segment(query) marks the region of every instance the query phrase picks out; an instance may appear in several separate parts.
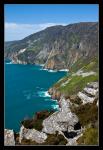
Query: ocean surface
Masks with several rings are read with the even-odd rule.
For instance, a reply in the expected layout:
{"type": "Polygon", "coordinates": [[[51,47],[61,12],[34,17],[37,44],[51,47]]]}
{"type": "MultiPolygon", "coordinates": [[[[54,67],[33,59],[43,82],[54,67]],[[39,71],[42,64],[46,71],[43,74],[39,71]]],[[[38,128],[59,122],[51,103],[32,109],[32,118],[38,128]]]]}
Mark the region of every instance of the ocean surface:
{"type": "Polygon", "coordinates": [[[5,123],[4,121],[5,128],[9,129],[13,129],[14,131],[18,132],[20,128],[20,122],[25,119],[28,118],[30,118],[34,116],[36,112],[44,110],[49,110],[53,109],[56,110],[58,109],[58,104],[56,100],[52,100],[50,96],[47,91],[52,85],[62,77],[67,74],[65,71],[58,71],[58,72],[50,70],[44,70],[43,71],[42,66],[36,65],[27,65],[17,64],[13,64],[9,61],[6,61],[5,64],[5,71],[4,69],[5,75],[5,109],[4,107],[5,123]]]}

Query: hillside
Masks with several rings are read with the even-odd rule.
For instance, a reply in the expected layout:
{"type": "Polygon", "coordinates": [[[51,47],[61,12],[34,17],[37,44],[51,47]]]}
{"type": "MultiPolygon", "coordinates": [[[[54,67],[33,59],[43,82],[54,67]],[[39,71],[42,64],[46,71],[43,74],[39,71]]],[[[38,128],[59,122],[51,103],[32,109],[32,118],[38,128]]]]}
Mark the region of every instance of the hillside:
{"type": "Polygon", "coordinates": [[[71,104],[72,102],[71,109],[72,113],[74,113],[78,116],[81,126],[85,128],[85,131],[84,131],[82,136],[76,141],[78,145],[97,145],[99,141],[98,140],[98,99],[99,101],[98,92],[98,83],[99,75],[98,59],[99,58],[95,57],[94,58],[88,61],[81,63],[81,60],[77,61],[72,67],[70,72],[63,78],[61,79],[56,83],[48,90],[49,94],[51,94],[52,98],[60,100],[61,96],[63,95],[67,101],[70,100],[71,104]]]}
{"type": "Polygon", "coordinates": [[[35,64],[35,63],[40,64],[45,64],[44,68],[53,69],[57,69],[57,70],[66,68],[70,69],[73,64],[78,60],[80,59],[85,60],[91,59],[93,56],[97,56],[98,50],[98,23],[94,22],[86,22],[84,23],[78,23],[72,24],[65,26],[61,26],[61,25],[49,27],[44,30],[41,31],[33,34],[19,41],[5,42],[5,58],[10,58],[14,63],[35,64]]]}
{"type": "MultiPolygon", "coordinates": [[[[30,119],[24,120],[21,123],[20,133],[11,133],[14,131],[5,130],[5,135],[9,134],[9,132],[13,135],[12,139],[13,145],[73,145],[98,145],[99,141],[98,137],[98,114],[99,92],[99,87],[98,83],[99,77],[98,51],[98,23],[78,23],[65,26],[58,26],[50,27],[44,30],[37,33],[31,35],[19,41],[5,42],[5,59],[7,58],[11,59],[15,63],[34,64],[36,63],[41,64],[45,64],[44,67],[50,69],[57,69],[55,70],[64,69],[70,69],[66,76],[65,76],[56,83],[49,88],[48,91],[52,98],[58,100],[59,110],[55,112],[48,112],[46,111],[37,113],[36,118],[34,117],[30,119]]],[[[8,140],[10,144],[12,144],[8,137],[5,141],[7,145],[8,140]]]]}

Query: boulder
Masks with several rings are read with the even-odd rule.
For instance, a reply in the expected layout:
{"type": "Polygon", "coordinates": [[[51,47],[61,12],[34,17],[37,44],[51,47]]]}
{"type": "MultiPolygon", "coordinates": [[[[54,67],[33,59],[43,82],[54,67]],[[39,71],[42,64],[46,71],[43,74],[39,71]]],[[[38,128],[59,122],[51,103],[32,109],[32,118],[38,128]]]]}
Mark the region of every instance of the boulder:
{"type": "Polygon", "coordinates": [[[93,103],[93,102],[95,99],[95,97],[90,97],[85,94],[81,92],[80,91],[77,95],[81,100],[83,103],[84,104],[89,103],[93,103]]]}
{"type": "Polygon", "coordinates": [[[21,144],[22,139],[27,139],[32,141],[36,141],[37,143],[41,143],[45,142],[46,138],[47,140],[47,135],[45,133],[37,131],[38,130],[32,129],[26,129],[23,125],[20,130],[19,137],[19,141],[21,144]]]}
{"type": "Polygon", "coordinates": [[[7,146],[15,146],[15,141],[14,134],[13,130],[5,129],[4,132],[4,145],[7,146]]]}
{"type": "Polygon", "coordinates": [[[75,127],[74,126],[78,121],[78,117],[73,113],[71,111],[69,107],[69,102],[67,101],[62,97],[59,102],[61,109],[57,112],[54,113],[50,116],[44,120],[43,121],[43,127],[42,131],[47,133],[50,134],[55,134],[57,130],[58,131],[66,131],[69,129],[67,128],[71,126],[75,127]]]}
{"type": "Polygon", "coordinates": [[[90,82],[92,83],[88,83],[87,86],[87,87],[97,89],[98,87],[98,82],[90,82]]]}
{"type": "Polygon", "coordinates": [[[88,88],[87,87],[83,89],[86,93],[91,95],[92,96],[96,96],[97,92],[98,94],[98,89],[88,88]]]}

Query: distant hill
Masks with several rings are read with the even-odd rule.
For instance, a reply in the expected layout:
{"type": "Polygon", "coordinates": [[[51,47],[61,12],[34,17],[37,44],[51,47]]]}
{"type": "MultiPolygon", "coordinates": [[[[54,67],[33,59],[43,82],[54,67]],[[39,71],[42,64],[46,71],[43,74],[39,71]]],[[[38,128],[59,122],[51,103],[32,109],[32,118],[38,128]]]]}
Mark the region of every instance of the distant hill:
{"type": "Polygon", "coordinates": [[[5,42],[5,58],[9,58],[13,60],[16,63],[20,63],[33,64],[37,63],[38,64],[45,64],[45,68],[56,69],[60,69],[71,68],[74,63],[80,59],[87,60],[87,61],[94,57],[98,55],[98,23],[96,22],[82,22],[84,23],[79,23],[71,24],[64,26],[59,25],[46,28],[46,29],[39,32],[33,34],[19,41],[5,42]]]}

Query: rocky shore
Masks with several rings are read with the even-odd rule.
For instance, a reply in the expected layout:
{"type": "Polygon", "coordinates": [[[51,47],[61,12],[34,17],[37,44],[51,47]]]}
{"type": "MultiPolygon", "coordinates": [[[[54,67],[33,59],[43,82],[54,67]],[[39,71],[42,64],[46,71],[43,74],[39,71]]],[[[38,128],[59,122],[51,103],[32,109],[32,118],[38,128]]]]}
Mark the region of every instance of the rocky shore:
{"type": "MultiPolygon", "coordinates": [[[[4,144],[7,145],[22,145],[22,141],[25,140],[35,141],[35,144],[40,144],[40,145],[44,144],[44,146],[47,139],[48,139],[48,135],[56,135],[58,131],[58,135],[62,135],[66,141],[66,144],[64,145],[76,145],[79,143],[75,142],[82,136],[84,131],[85,131],[85,127],[82,127],[79,120],[78,116],[73,112],[71,110],[72,106],[74,106],[74,105],[68,97],[67,100],[64,96],[59,93],[55,91],[56,95],[55,98],[58,98],[59,108],[59,110],[53,113],[46,118],[42,121],[42,129],[43,130],[39,131],[34,128],[30,129],[25,127],[22,125],[18,136],[18,144],[14,144],[16,143],[13,130],[11,130],[5,129],[5,139],[4,144]]],[[[76,94],[81,99],[82,103],[82,105],[85,105],[87,103],[92,103],[96,100],[98,99],[98,83],[96,82],[90,82],[92,83],[88,83],[86,87],[82,91],[76,94]],[[90,95],[92,96],[92,101],[91,99],[90,95]],[[85,92],[85,94],[83,93],[82,92],[85,92]],[[88,96],[86,95],[91,94],[88,96]]],[[[53,89],[49,89],[49,94],[53,94],[53,89]]],[[[75,107],[79,107],[79,106],[75,104],[75,107]]],[[[99,101],[95,102],[98,103],[98,102],[99,101]]],[[[98,106],[97,103],[96,105],[98,106]]]]}
{"type": "MultiPolygon", "coordinates": [[[[82,130],[81,126],[80,126],[76,128],[75,129],[76,123],[77,125],[79,121],[77,116],[73,113],[71,112],[70,107],[71,104],[69,100],[70,99],[66,100],[62,96],[59,102],[61,107],[60,109],[59,107],[59,111],[56,112],[51,115],[44,120],[43,121],[42,125],[43,125],[42,131],[38,131],[34,129],[28,129],[26,128],[22,125],[20,129],[19,136],[19,143],[22,143],[22,140],[25,139],[37,142],[38,143],[44,143],[48,136],[48,134],[56,134],[57,130],[59,134],[63,135],[67,142],[68,143],[67,137],[66,136],[70,137],[71,138],[77,136],[81,134],[82,130]],[[65,133],[67,132],[67,135],[65,133]]],[[[5,145],[15,145],[15,141],[14,136],[10,136],[7,138],[5,138],[5,145]]],[[[5,132],[5,137],[7,136],[7,132],[5,132]]],[[[14,134],[13,130],[12,133],[14,134]]]]}

